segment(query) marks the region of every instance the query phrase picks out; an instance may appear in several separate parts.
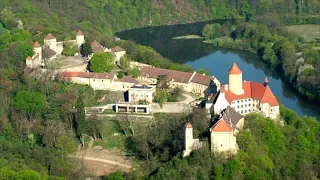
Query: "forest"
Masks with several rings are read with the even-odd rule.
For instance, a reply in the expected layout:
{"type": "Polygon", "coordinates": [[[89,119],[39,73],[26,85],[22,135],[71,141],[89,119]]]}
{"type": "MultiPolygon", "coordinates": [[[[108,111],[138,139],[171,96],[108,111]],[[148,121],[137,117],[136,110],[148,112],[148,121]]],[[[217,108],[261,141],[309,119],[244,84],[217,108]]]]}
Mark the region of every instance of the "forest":
{"type": "MultiPolygon", "coordinates": [[[[130,1],[90,0],[0,0],[0,7],[0,179],[83,179],[88,176],[81,163],[69,157],[68,154],[75,151],[78,144],[83,144],[84,134],[101,139],[101,122],[84,118],[83,107],[94,102],[99,93],[86,86],[79,86],[62,82],[58,79],[52,80],[50,75],[41,75],[25,70],[25,58],[33,54],[32,43],[37,40],[41,42],[46,34],[50,32],[60,41],[75,35],[79,28],[88,35],[88,39],[95,39],[108,48],[115,43],[113,34],[118,31],[139,27],[200,21],[218,18],[253,18],[276,17],[286,24],[297,24],[314,23],[319,17],[320,2],[316,0],[268,0],[260,1],[238,0],[187,0],[179,1],[159,0],[136,0],[130,1]]],[[[299,117],[292,111],[282,108],[281,112],[286,124],[282,127],[258,115],[246,116],[246,130],[239,134],[239,143],[241,151],[236,156],[224,159],[209,152],[206,148],[195,151],[189,158],[181,159],[180,154],[183,149],[183,127],[186,120],[185,116],[173,116],[159,115],[157,124],[152,124],[145,129],[145,133],[127,137],[127,149],[131,151],[140,163],[138,169],[127,175],[127,179],[227,179],[239,177],[239,179],[255,179],[259,176],[263,179],[306,179],[319,178],[319,147],[320,135],[319,123],[312,117],[299,117]]],[[[134,45],[139,53],[130,55],[141,62],[152,63],[168,68],[165,60],[150,48],[134,45]],[[161,60],[145,59],[150,55],[161,60]]],[[[209,124],[199,109],[189,118],[194,122],[198,136],[205,139],[202,133],[207,131],[209,124]]],[[[296,47],[291,42],[279,37],[280,45],[293,52],[296,47]]],[[[172,69],[190,71],[189,67],[169,63],[172,69]]],[[[249,39],[256,28],[251,28],[250,37],[240,32],[238,36],[249,39]]],[[[257,47],[261,41],[257,40],[252,47],[257,47]]],[[[279,59],[279,67],[285,62],[279,59]]],[[[305,72],[307,77],[314,72],[305,72]]],[[[263,33],[268,34],[265,29],[261,28],[263,33]]],[[[286,77],[292,77],[287,72],[286,77]]],[[[261,39],[265,36],[257,36],[261,39]]]]}

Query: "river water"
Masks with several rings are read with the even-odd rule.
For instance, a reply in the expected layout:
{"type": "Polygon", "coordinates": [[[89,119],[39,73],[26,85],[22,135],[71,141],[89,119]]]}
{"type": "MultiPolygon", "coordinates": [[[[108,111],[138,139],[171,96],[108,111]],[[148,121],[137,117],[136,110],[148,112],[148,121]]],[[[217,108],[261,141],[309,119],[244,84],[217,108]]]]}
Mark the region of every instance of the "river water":
{"type": "Polygon", "coordinates": [[[320,121],[320,105],[310,101],[302,97],[288,85],[280,79],[278,75],[267,67],[265,65],[256,55],[250,52],[215,47],[212,45],[203,43],[201,39],[184,39],[172,40],[173,37],[188,35],[201,35],[203,27],[208,23],[223,23],[225,20],[217,20],[213,21],[188,24],[151,27],[123,31],[116,34],[119,38],[127,40],[132,39],[138,44],[149,46],[153,48],[164,57],[172,60],[172,61],[189,65],[195,69],[206,69],[222,83],[228,83],[228,71],[234,61],[243,72],[243,80],[250,81],[263,82],[264,78],[268,77],[269,81],[269,85],[273,92],[278,98],[281,104],[295,111],[300,115],[307,116],[314,116],[320,121]]]}

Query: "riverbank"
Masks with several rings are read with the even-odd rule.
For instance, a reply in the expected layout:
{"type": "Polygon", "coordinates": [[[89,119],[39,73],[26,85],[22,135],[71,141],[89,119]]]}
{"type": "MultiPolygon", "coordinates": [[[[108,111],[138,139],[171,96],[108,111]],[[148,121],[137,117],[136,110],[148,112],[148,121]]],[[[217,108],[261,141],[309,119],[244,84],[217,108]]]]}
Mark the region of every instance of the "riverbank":
{"type": "Polygon", "coordinates": [[[183,39],[202,39],[204,38],[198,35],[187,35],[185,36],[179,36],[171,38],[174,40],[183,39]]]}

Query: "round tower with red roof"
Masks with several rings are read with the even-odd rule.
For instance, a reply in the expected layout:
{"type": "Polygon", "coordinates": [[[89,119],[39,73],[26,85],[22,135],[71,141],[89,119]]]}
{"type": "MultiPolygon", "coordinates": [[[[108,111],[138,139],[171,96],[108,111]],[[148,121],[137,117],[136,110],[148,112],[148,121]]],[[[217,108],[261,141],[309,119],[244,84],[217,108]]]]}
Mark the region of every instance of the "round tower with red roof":
{"type": "Polygon", "coordinates": [[[243,93],[242,80],[242,72],[235,62],[234,62],[232,66],[229,70],[228,75],[229,73],[229,88],[231,92],[237,95],[241,95],[243,93]]]}
{"type": "Polygon", "coordinates": [[[78,30],[76,34],[76,42],[79,47],[85,42],[83,41],[85,41],[83,32],[80,30],[78,30]]]}
{"type": "Polygon", "coordinates": [[[193,146],[194,141],[193,136],[193,129],[192,125],[188,122],[185,126],[185,151],[183,156],[187,156],[191,153],[193,146]]]}

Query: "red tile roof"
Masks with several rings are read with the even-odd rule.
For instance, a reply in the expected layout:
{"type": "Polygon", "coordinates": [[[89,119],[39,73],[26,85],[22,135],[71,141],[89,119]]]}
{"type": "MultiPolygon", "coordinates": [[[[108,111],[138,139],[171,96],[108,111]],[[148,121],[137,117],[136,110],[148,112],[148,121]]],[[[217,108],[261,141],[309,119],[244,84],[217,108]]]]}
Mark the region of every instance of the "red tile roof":
{"type": "Polygon", "coordinates": [[[157,79],[159,75],[167,75],[168,80],[172,80],[172,78],[175,82],[188,83],[190,79],[191,78],[193,73],[188,72],[184,72],[172,70],[158,68],[145,66],[141,69],[141,76],[151,78],[157,79]]]}
{"type": "Polygon", "coordinates": [[[171,70],[159,68],[144,66],[141,70],[141,76],[146,77],[157,79],[159,75],[167,75],[168,79],[171,80],[173,79],[176,82],[187,83],[190,81],[195,83],[204,85],[208,86],[214,79],[213,77],[207,76],[206,76],[202,74],[195,73],[195,75],[193,76],[194,73],[171,70]]]}
{"type": "Polygon", "coordinates": [[[36,40],[33,45],[34,48],[36,48],[40,47],[40,45],[36,40]]]}
{"type": "Polygon", "coordinates": [[[214,77],[206,76],[205,75],[196,73],[192,79],[191,78],[191,82],[193,82],[199,84],[200,84],[208,86],[211,82],[212,81],[214,80],[214,77]]]}
{"type": "Polygon", "coordinates": [[[55,39],[55,37],[50,33],[44,38],[47,40],[55,39]]]}
{"type": "Polygon", "coordinates": [[[272,92],[269,86],[259,83],[251,81],[246,81],[248,82],[243,82],[243,87],[244,93],[240,95],[237,95],[231,92],[230,89],[226,90],[226,85],[222,86],[221,85],[220,92],[225,92],[225,97],[228,102],[230,103],[235,100],[251,98],[259,100],[262,103],[269,103],[271,107],[272,106],[278,106],[279,104],[276,98],[272,92]]]}
{"type": "Polygon", "coordinates": [[[80,30],[78,30],[76,34],[76,36],[80,36],[84,35],[82,31],[80,30]]]}
{"type": "Polygon", "coordinates": [[[93,53],[98,52],[104,52],[105,48],[98,42],[95,40],[90,43],[92,50],[93,53]]]}
{"type": "Polygon", "coordinates": [[[124,77],[119,81],[124,82],[125,82],[137,84],[140,82],[138,81],[132,77],[130,76],[126,76],[124,77]]]}
{"type": "Polygon", "coordinates": [[[29,56],[25,59],[28,60],[30,60],[28,61],[32,60],[32,57],[29,56]]]}
{"type": "Polygon", "coordinates": [[[234,62],[231,68],[230,68],[228,73],[231,74],[242,74],[242,72],[235,62],[234,62]]]}
{"type": "Polygon", "coordinates": [[[108,73],[101,73],[85,72],[68,72],[66,71],[62,73],[62,76],[65,77],[76,77],[87,78],[104,79],[114,79],[115,75],[116,74],[108,73]]]}
{"type": "Polygon", "coordinates": [[[225,120],[221,119],[211,128],[211,132],[231,132],[232,130],[232,128],[225,120]]]}
{"type": "Polygon", "coordinates": [[[188,123],[184,126],[187,128],[193,128],[191,124],[192,123],[188,123]]]}
{"type": "Polygon", "coordinates": [[[124,49],[119,46],[117,46],[113,48],[110,50],[113,52],[117,52],[126,51],[124,49]]]}

